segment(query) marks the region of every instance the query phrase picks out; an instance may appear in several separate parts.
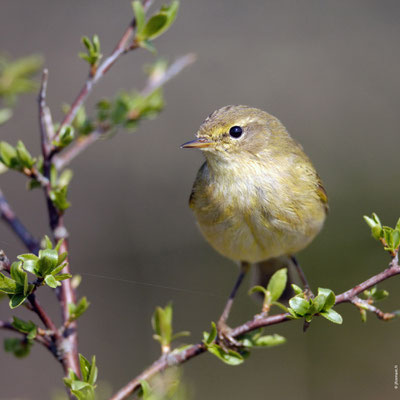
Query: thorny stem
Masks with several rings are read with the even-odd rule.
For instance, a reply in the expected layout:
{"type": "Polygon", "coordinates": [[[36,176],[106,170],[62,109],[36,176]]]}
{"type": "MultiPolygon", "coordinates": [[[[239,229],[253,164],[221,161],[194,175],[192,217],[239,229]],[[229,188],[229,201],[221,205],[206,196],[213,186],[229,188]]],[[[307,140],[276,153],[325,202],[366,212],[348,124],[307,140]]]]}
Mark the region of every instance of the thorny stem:
{"type": "MultiPolygon", "coordinates": [[[[198,343],[183,350],[170,353],[162,356],[149,367],[132,380],[111,397],[110,400],[124,400],[140,387],[142,380],[147,380],[171,366],[179,365],[194,357],[206,352],[206,346],[202,343],[198,343]]],[[[336,296],[335,305],[347,302],[353,302],[352,300],[365,290],[393,276],[400,274],[400,267],[396,256],[390,264],[389,268],[359,284],[345,292],[336,296]]],[[[233,338],[237,338],[256,329],[293,320],[289,313],[282,313],[270,316],[262,317],[259,315],[255,316],[250,320],[239,326],[231,330],[230,333],[233,338]]]]}

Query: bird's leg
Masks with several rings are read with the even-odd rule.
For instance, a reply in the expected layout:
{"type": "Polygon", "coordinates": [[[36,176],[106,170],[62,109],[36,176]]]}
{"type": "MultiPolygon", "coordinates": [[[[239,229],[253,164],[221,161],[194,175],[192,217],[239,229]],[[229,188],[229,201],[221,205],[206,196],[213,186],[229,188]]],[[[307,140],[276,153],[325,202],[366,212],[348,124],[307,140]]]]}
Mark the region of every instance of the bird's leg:
{"type": "Polygon", "coordinates": [[[236,346],[240,346],[240,343],[231,337],[229,333],[230,329],[226,323],[230,313],[233,303],[234,299],[239,288],[244,278],[250,267],[250,263],[246,262],[241,262],[240,271],[239,275],[230,295],[223,311],[218,321],[217,326],[220,344],[224,347],[224,343],[236,346]]]}
{"type": "Polygon", "coordinates": [[[291,259],[294,265],[300,279],[305,289],[305,294],[307,298],[309,298],[313,297],[313,294],[311,290],[306,277],[300,265],[297,260],[294,256],[291,256],[291,259]]]}

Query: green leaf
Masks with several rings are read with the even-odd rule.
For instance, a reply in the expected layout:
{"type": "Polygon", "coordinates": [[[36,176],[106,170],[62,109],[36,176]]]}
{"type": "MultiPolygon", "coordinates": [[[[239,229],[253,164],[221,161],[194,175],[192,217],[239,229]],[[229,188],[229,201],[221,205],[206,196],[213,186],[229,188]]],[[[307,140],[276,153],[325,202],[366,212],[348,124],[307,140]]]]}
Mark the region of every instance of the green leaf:
{"type": "Polygon", "coordinates": [[[8,294],[12,294],[16,293],[17,289],[17,284],[14,280],[7,277],[1,273],[0,274],[0,291],[1,291],[8,294]]]}
{"type": "Polygon", "coordinates": [[[287,268],[282,268],[274,273],[269,281],[267,287],[267,292],[268,290],[271,294],[271,301],[276,301],[280,298],[282,294],[285,289],[287,281],[287,268]]]}
{"type": "Polygon", "coordinates": [[[13,322],[12,324],[14,328],[23,333],[27,334],[27,339],[33,339],[36,337],[37,331],[37,326],[31,321],[26,322],[26,321],[20,319],[14,316],[13,318],[13,322]]]}
{"type": "Polygon", "coordinates": [[[338,324],[342,324],[343,320],[341,315],[331,308],[331,309],[321,312],[321,315],[325,318],[334,323],[338,324]]]}
{"type": "Polygon", "coordinates": [[[56,274],[57,274],[63,270],[67,264],[68,263],[63,263],[61,262],[56,268],[51,271],[51,275],[56,276],[56,274]]]}
{"type": "Polygon", "coordinates": [[[320,295],[325,296],[326,300],[325,304],[324,305],[324,309],[327,310],[331,308],[335,303],[335,295],[333,291],[329,289],[319,288],[318,289],[318,295],[320,295]]]}
{"type": "Polygon", "coordinates": [[[159,336],[162,347],[167,347],[170,345],[172,338],[172,304],[169,302],[165,308],[157,307],[153,315],[152,319],[152,323],[153,329],[157,336],[159,336]]]}
{"type": "Polygon", "coordinates": [[[203,343],[207,346],[212,344],[215,340],[217,336],[217,331],[216,324],[213,322],[211,322],[211,329],[210,333],[206,332],[203,333],[203,343]]]}
{"type": "Polygon", "coordinates": [[[9,168],[14,169],[16,169],[20,167],[19,160],[18,162],[17,152],[15,148],[8,143],[4,141],[0,141],[0,158],[1,162],[9,168]]]}
{"type": "Polygon", "coordinates": [[[382,235],[382,225],[380,220],[378,216],[374,213],[373,212],[372,217],[364,216],[364,219],[371,229],[371,233],[372,235],[375,239],[379,239],[382,235]]]}
{"type": "Polygon", "coordinates": [[[44,280],[47,285],[52,288],[57,288],[55,287],[61,286],[61,284],[54,276],[50,274],[45,276],[44,280]]]}
{"type": "Polygon", "coordinates": [[[146,400],[150,398],[151,394],[151,390],[150,386],[147,381],[143,380],[140,380],[141,390],[141,394],[144,400],[146,400]]]}
{"type": "Polygon", "coordinates": [[[291,284],[291,286],[296,295],[301,294],[303,293],[303,289],[302,289],[298,286],[295,284],[291,284]]]}
{"type": "Polygon", "coordinates": [[[186,337],[190,336],[190,332],[188,331],[181,331],[172,335],[171,341],[173,341],[177,339],[182,337],[186,337]]]}
{"type": "Polygon", "coordinates": [[[392,236],[392,245],[394,250],[398,249],[398,248],[400,244],[400,230],[396,230],[398,229],[394,230],[393,229],[392,236]]]}
{"type": "Polygon", "coordinates": [[[57,146],[62,148],[67,146],[74,140],[75,136],[74,128],[72,126],[68,125],[63,125],[60,132],[59,141],[53,141],[53,145],[57,146]]]}
{"type": "Polygon", "coordinates": [[[17,308],[19,306],[26,300],[27,296],[22,293],[15,293],[17,294],[13,294],[10,299],[9,305],[11,309],[17,308]]]}
{"type": "Polygon", "coordinates": [[[73,171],[70,169],[65,169],[60,175],[58,179],[58,185],[61,187],[68,186],[70,183],[72,179],[73,175],[73,171]]]}
{"type": "Polygon", "coordinates": [[[132,2],[132,6],[135,18],[136,24],[136,35],[140,35],[145,25],[145,12],[142,4],[140,0],[136,0],[132,2]]]}
{"type": "Polygon", "coordinates": [[[262,329],[261,331],[256,331],[250,332],[240,339],[241,343],[247,348],[262,347],[270,347],[278,345],[285,343],[286,339],[282,336],[277,334],[261,336],[262,329]]]}
{"type": "Polygon", "coordinates": [[[18,358],[22,358],[28,355],[32,346],[32,341],[28,340],[21,339],[15,338],[8,338],[4,340],[4,349],[6,352],[10,352],[14,354],[14,356],[18,358]]]}
{"type": "Polygon", "coordinates": [[[66,209],[70,207],[71,204],[68,202],[67,197],[67,187],[65,186],[66,187],[57,188],[53,190],[50,191],[49,196],[56,208],[61,211],[65,211],[66,209]]]}
{"type": "Polygon", "coordinates": [[[153,16],[149,19],[139,35],[137,35],[137,39],[139,42],[145,40],[153,40],[163,34],[173,23],[176,17],[178,11],[179,5],[179,1],[173,1],[170,6],[162,6],[159,12],[153,16]]]}
{"type": "Polygon", "coordinates": [[[35,275],[37,275],[37,264],[38,258],[36,255],[32,254],[23,254],[16,257],[23,262],[22,266],[24,270],[29,272],[35,275]]]}
{"type": "Polygon", "coordinates": [[[60,281],[68,279],[69,279],[73,276],[70,274],[58,274],[60,275],[55,275],[54,277],[56,281],[60,281]]]}
{"type": "Polygon", "coordinates": [[[262,294],[266,295],[266,289],[264,287],[257,285],[252,287],[251,287],[249,291],[248,292],[249,295],[259,292],[264,293],[262,294]]]}
{"type": "Polygon", "coordinates": [[[88,308],[90,304],[87,300],[87,298],[86,297],[82,297],[77,304],[69,303],[68,305],[69,315],[70,313],[69,321],[73,321],[80,317],[88,308]]]}
{"type": "Polygon", "coordinates": [[[53,249],[45,249],[39,251],[39,259],[37,264],[38,268],[38,271],[41,277],[45,277],[46,275],[51,273],[57,266],[58,264],[58,254],[57,250],[53,249]]]}
{"type": "Polygon", "coordinates": [[[17,291],[21,293],[21,291],[23,295],[27,295],[28,293],[28,280],[27,273],[23,270],[22,266],[22,262],[13,262],[11,266],[10,273],[11,277],[17,284],[17,291]]]}
{"type": "Polygon", "coordinates": [[[36,161],[31,155],[26,148],[23,142],[19,140],[17,143],[16,150],[18,159],[20,163],[21,164],[25,167],[29,168],[30,169],[32,168],[36,161]]]}
{"type": "Polygon", "coordinates": [[[310,307],[310,302],[305,299],[301,297],[297,296],[295,296],[289,300],[289,304],[291,308],[295,311],[296,314],[303,316],[307,313],[310,307]]]}
{"type": "Polygon", "coordinates": [[[207,347],[207,351],[214,355],[225,363],[232,366],[240,365],[244,360],[243,356],[237,352],[229,349],[227,353],[218,345],[214,343],[208,346],[207,347]]]}

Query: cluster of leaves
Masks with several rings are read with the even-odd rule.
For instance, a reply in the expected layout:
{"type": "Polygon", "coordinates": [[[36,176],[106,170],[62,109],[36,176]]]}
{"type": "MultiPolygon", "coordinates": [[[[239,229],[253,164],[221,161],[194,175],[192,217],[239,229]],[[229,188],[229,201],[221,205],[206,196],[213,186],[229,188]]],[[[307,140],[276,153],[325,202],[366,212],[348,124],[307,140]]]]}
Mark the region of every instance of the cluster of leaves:
{"type": "Polygon", "coordinates": [[[4,341],[4,347],[5,351],[13,353],[17,358],[21,358],[27,356],[33,343],[33,339],[37,336],[37,326],[31,321],[27,322],[16,317],[13,317],[12,325],[15,329],[24,334],[24,338],[6,338],[4,341]]]}
{"type": "Polygon", "coordinates": [[[155,333],[153,336],[154,339],[159,342],[161,346],[162,352],[164,354],[170,351],[172,341],[180,337],[187,336],[191,335],[188,331],[183,331],[173,334],[172,323],[173,312],[172,303],[168,303],[164,308],[160,307],[157,307],[152,317],[152,326],[155,333]]]}
{"type": "Polygon", "coordinates": [[[318,294],[313,298],[308,298],[301,288],[296,285],[292,284],[293,290],[295,291],[296,295],[288,301],[290,306],[287,310],[294,319],[305,318],[307,323],[311,322],[314,315],[320,315],[332,322],[340,325],[343,321],[342,316],[332,308],[335,303],[335,295],[331,289],[318,288],[318,294]]]}
{"type": "Polygon", "coordinates": [[[145,96],[143,96],[140,92],[134,91],[130,93],[126,92],[120,92],[113,100],[103,99],[97,103],[98,115],[98,119],[100,123],[105,124],[113,128],[123,127],[131,131],[135,131],[141,119],[150,119],[155,117],[164,107],[164,102],[162,89],[160,88],[145,96]]]}
{"type": "Polygon", "coordinates": [[[167,31],[167,30],[173,23],[177,15],[179,5],[179,1],[175,0],[169,5],[162,6],[161,9],[147,20],[146,19],[145,11],[141,2],[137,0],[132,2],[132,6],[136,22],[136,36],[135,43],[139,46],[147,49],[153,52],[155,51],[152,41],[167,31]]]}
{"type": "Polygon", "coordinates": [[[59,241],[54,249],[49,237],[45,236],[46,248],[40,251],[38,256],[30,253],[17,256],[20,261],[12,263],[10,270],[10,278],[0,272],[0,292],[6,293],[10,298],[10,308],[15,308],[21,305],[33,291],[36,285],[46,284],[52,288],[60,286],[60,281],[71,277],[71,275],[60,273],[66,264],[67,253],[59,254],[59,249],[62,241],[59,241]],[[28,272],[32,274],[36,277],[35,285],[28,282],[28,272]]]}
{"type": "Polygon", "coordinates": [[[79,378],[70,368],[69,372],[68,377],[64,378],[64,382],[67,387],[70,388],[72,394],[79,400],[95,400],[95,394],[96,382],[98,373],[98,369],[96,365],[96,359],[94,355],[92,358],[92,362],[89,362],[83,355],[79,354],[80,371],[82,378],[79,378]]]}
{"type": "Polygon", "coordinates": [[[94,74],[96,68],[97,68],[100,61],[102,57],[100,50],[100,41],[98,35],[93,35],[92,40],[91,40],[86,36],[82,37],[82,42],[86,49],[86,53],[82,52],[79,53],[79,57],[83,59],[88,62],[91,67],[92,74],[94,74]]]}
{"type": "MultiPolygon", "coordinates": [[[[43,174],[43,161],[41,157],[35,159],[27,149],[22,141],[18,141],[15,147],[4,141],[0,141],[0,162],[6,167],[26,174],[31,177],[28,185],[30,189],[41,187],[42,184],[38,181],[36,173],[43,174]]],[[[66,210],[70,205],[67,196],[68,187],[72,178],[72,171],[68,169],[63,171],[59,176],[56,169],[53,164],[50,173],[50,188],[49,195],[55,207],[62,212],[66,210]]],[[[60,147],[66,146],[72,142],[74,138],[74,128],[68,125],[62,128],[59,140],[55,144],[60,147]]]]}
{"type": "Polygon", "coordinates": [[[69,185],[73,176],[73,172],[69,169],[65,169],[59,176],[54,164],[51,169],[50,176],[50,181],[51,189],[49,193],[50,198],[55,206],[59,211],[64,212],[71,205],[67,198],[68,191],[69,185]]]}
{"type": "Polygon", "coordinates": [[[87,299],[86,297],[82,297],[79,301],[79,302],[75,304],[73,303],[69,303],[68,306],[69,313],[70,317],[68,322],[71,322],[79,318],[88,308],[90,304],[87,299]]]}
{"type": "Polygon", "coordinates": [[[34,91],[37,89],[37,83],[32,78],[38,71],[42,64],[42,58],[36,55],[25,57],[12,61],[5,57],[4,56],[0,57],[0,99],[4,101],[6,107],[0,109],[0,125],[4,123],[12,117],[12,107],[16,102],[18,95],[34,91]]]}
{"type": "Polygon", "coordinates": [[[23,142],[19,140],[15,147],[7,142],[3,141],[0,142],[0,161],[8,168],[16,170],[21,171],[25,168],[31,170],[35,164],[37,159],[32,157],[28,150],[26,148],[23,142]]]}
{"type": "Polygon", "coordinates": [[[386,251],[390,252],[392,256],[395,256],[398,252],[400,244],[400,217],[394,229],[388,226],[383,226],[377,214],[373,213],[371,217],[365,216],[364,215],[364,219],[371,229],[371,233],[374,238],[381,241],[386,251]]]}
{"type": "MultiPolygon", "coordinates": [[[[356,305],[359,309],[362,321],[365,322],[367,321],[367,316],[368,306],[385,299],[385,298],[389,296],[389,292],[383,289],[378,289],[376,285],[370,289],[364,291],[362,296],[366,303],[356,303],[356,305]]],[[[393,319],[399,313],[397,312],[391,314],[393,319]]]]}
{"type": "Polygon", "coordinates": [[[203,332],[203,342],[209,352],[228,365],[235,366],[241,364],[250,354],[250,350],[254,348],[260,348],[271,347],[283,344],[286,340],[285,338],[277,334],[269,335],[262,335],[263,331],[262,329],[258,329],[245,334],[239,337],[238,341],[240,345],[237,351],[230,349],[225,349],[216,342],[217,338],[217,331],[216,324],[212,321],[211,328],[211,332],[203,332]]]}

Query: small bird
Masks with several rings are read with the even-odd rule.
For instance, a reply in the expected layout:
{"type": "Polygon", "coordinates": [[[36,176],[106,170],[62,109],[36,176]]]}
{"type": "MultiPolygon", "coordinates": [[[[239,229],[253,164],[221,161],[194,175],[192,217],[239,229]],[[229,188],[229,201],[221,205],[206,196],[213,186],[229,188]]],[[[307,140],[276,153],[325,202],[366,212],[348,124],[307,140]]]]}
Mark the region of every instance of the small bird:
{"type": "Polygon", "coordinates": [[[195,215],[200,230],[211,246],[225,257],[241,263],[241,272],[218,324],[221,331],[227,328],[225,322],[229,314],[235,294],[245,274],[251,264],[257,264],[260,271],[259,275],[270,276],[276,269],[289,264],[291,260],[298,267],[293,255],[307,246],[321,230],[328,210],[328,202],[326,193],[321,181],[312,164],[300,145],[290,135],[282,123],[275,117],[259,109],[241,105],[230,105],[217,110],[207,117],[198,131],[195,140],[183,144],[181,148],[196,148],[202,150],[206,160],[199,170],[190,197],[189,204],[195,215]]]}

